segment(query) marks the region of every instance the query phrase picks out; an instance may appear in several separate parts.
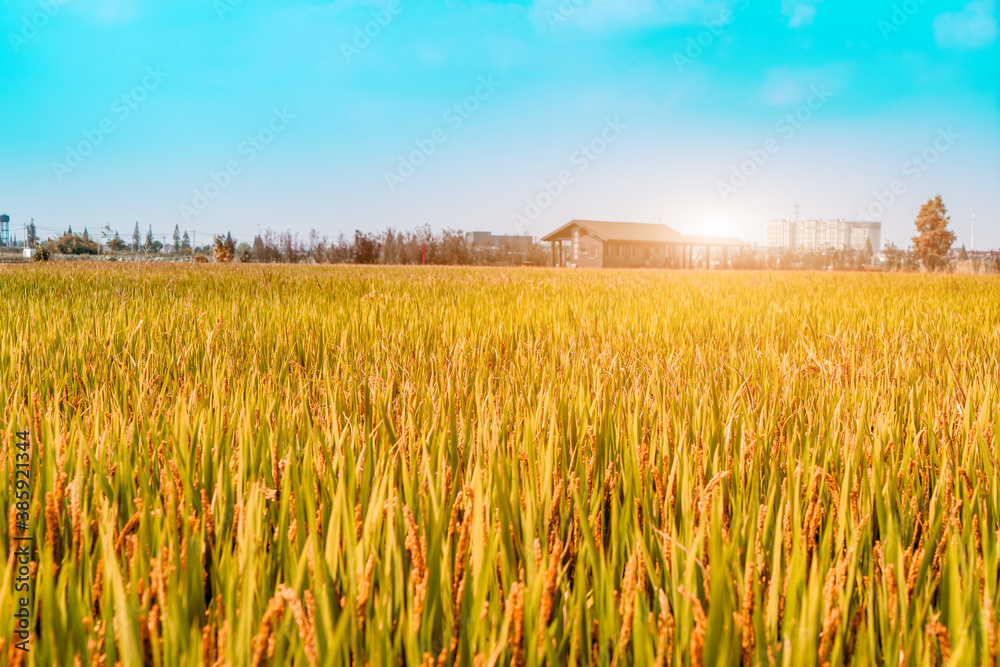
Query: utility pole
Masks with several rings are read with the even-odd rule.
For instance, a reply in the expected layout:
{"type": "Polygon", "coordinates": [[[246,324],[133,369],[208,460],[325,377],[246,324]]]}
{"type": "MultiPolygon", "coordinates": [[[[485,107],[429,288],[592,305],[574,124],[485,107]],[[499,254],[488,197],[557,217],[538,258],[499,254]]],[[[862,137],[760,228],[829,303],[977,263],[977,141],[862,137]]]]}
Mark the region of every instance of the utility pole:
{"type": "Polygon", "coordinates": [[[974,253],[975,249],[975,234],[976,216],[976,212],[977,211],[973,210],[972,215],[972,230],[971,245],[971,249],[974,253]]]}
{"type": "Polygon", "coordinates": [[[786,224],[785,235],[783,245],[785,250],[793,250],[797,247],[800,228],[800,205],[796,202],[794,205],[795,218],[793,224],[786,224]]]}

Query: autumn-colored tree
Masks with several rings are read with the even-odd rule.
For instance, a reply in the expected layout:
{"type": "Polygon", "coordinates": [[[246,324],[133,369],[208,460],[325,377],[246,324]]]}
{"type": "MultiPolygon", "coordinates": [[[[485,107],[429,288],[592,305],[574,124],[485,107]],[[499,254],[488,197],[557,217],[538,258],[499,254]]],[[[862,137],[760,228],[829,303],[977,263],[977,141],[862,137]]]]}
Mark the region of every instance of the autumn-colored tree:
{"type": "Polygon", "coordinates": [[[940,194],[923,205],[915,223],[918,233],[913,239],[915,252],[925,267],[930,270],[935,270],[945,264],[945,260],[957,236],[947,228],[950,220],[940,194]]]}
{"type": "Polygon", "coordinates": [[[228,233],[227,236],[215,236],[214,243],[213,253],[216,261],[220,263],[228,263],[233,261],[235,252],[235,244],[231,236],[228,233]]]}

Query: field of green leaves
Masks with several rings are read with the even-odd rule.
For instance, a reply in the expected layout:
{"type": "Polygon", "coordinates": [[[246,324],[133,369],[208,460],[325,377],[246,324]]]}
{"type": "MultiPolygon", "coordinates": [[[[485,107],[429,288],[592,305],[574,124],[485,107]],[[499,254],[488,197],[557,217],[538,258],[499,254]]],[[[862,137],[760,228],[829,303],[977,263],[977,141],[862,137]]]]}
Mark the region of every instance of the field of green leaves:
{"type": "Polygon", "coordinates": [[[895,275],[201,266],[102,266],[82,264],[0,268],[0,425],[0,553],[5,567],[0,595],[0,655],[9,665],[473,665],[997,665],[1000,489],[1000,282],[994,277],[895,275]],[[30,651],[18,650],[18,629],[29,634],[30,651]],[[25,565],[15,551],[33,537],[25,565]]]}

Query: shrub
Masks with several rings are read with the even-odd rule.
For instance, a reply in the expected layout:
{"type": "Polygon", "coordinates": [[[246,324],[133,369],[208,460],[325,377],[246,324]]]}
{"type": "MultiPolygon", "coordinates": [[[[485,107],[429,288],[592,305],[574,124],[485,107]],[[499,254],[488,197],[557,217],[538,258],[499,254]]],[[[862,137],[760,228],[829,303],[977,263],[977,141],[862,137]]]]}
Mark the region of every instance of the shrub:
{"type": "Polygon", "coordinates": [[[58,253],[68,255],[95,255],[99,254],[99,247],[97,243],[90,239],[77,234],[67,233],[55,242],[55,248],[58,253]]]}

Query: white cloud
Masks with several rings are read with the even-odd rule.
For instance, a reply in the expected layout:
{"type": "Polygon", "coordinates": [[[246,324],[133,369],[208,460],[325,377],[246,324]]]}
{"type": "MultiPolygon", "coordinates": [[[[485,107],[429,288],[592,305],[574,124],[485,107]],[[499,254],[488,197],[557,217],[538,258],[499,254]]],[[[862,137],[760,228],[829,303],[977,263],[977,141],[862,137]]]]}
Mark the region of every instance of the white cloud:
{"type": "Polygon", "coordinates": [[[933,26],[937,45],[941,48],[976,49],[988,47],[996,40],[998,31],[997,25],[995,0],[975,0],[966,4],[962,11],[943,13],[935,18],[933,26]]]}
{"type": "Polygon", "coordinates": [[[693,24],[716,18],[730,3],[723,0],[714,0],[707,2],[703,0],[535,0],[531,11],[537,21],[555,29],[569,25],[588,30],[600,30],[634,26],[679,25],[693,24]]]}
{"type": "Polygon", "coordinates": [[[835,94],[843,90],[850,75],[850,67],[842,64],[834,64],[815,69],[805,68],[779,67],[769,71],[760,89],[760,97],[767,105],[784,108],[792,107],[804,103],[817,88],[835,94]]]}
{"type": "Polygon", "coordinates": [[[783,0],[782,5],[782,14],[789,18],[788,27],[793,29],[810,25],[813,21],[817,13],[816,4],[821,0],[783,0]]]}

